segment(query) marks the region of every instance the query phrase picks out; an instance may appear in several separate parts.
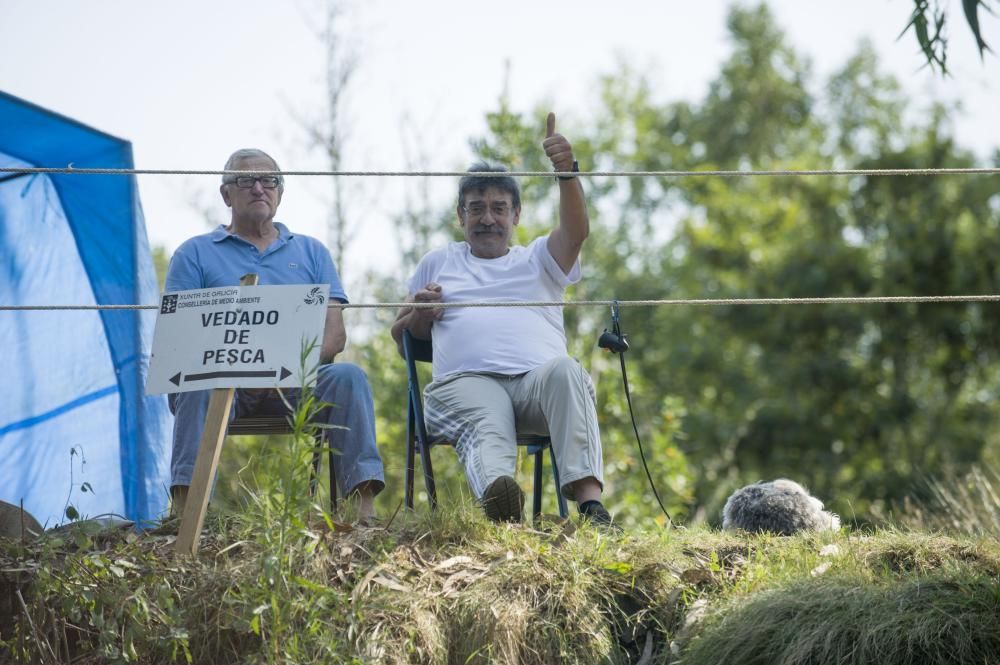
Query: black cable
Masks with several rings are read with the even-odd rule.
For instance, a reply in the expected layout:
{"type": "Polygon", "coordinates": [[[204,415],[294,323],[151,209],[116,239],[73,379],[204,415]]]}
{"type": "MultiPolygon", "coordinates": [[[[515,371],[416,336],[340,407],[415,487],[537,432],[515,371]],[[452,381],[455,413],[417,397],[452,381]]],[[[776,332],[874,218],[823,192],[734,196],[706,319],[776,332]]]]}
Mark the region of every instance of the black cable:
{"type": "Polygon", "coordinates": [[[640,457],[652,491],[662,511],[666,517],[669,525],[673,526],[672,519],[664,505],[660,497],[647,464],[633,411],[630,395],[630,391],[627,376],[624,354],[619,354],[620,359],[624,388],[633,428],[640,453],[640,457]]]}
{"type": "Polygon", "coordinates": [[[636,439],[641,460],[651,489],[662,511],[666,517],[669,525],[673,526],[672,519],[662,501],[656,487],[647,463],[637,426],[632,405],[625,361],[624,353],[629,348],[626,338],[621,332],[618,304],[616,299],[612,305],[612,332],[610,336],[606,329],[599,342],[599,346],[619,355],[624,389],[633,429],[636,439]]]}

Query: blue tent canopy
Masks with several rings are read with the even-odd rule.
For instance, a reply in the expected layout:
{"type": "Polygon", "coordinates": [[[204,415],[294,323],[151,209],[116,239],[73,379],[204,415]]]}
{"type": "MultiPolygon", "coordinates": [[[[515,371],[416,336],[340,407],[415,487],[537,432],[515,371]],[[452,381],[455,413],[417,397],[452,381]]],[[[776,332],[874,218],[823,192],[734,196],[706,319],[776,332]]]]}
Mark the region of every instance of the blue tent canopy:
{"type": "MultiPolygon", "coordinates": [[[[23,507],[48,527],[67,521],[68,505],[85,518],[113,512],[139,522],[161,516],[167,503],[168,442],[171,419],[164,396],[144,397],[143,390],[155,316],[151,310],[0,310],[0,352],[4,357],[0,381],[0,499],[23,507]]],[[[96,305],[156,303],[158,290],[134,176],[0,173],[0,305],[96,305]]],[[[0,167],[133,168],[131,144],[0,91],[0,167]]]]}

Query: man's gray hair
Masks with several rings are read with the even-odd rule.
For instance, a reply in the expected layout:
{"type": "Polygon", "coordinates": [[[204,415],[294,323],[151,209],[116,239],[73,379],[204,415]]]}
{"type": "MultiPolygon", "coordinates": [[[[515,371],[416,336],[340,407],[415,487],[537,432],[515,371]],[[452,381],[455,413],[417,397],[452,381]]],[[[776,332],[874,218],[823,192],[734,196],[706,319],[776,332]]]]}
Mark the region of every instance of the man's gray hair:
{"type": "MultiPolygon", "coordinates": [[[[274,158],[262,150],[255,148],[244,148],[236,151],[230,155],[224,167],[224,171],[229,171],[236,170],[236,165],[243,160],[255,158],[264,158],[268,160],[272,163],[274,172],[281,170],[274,158]]],[[[222,175],[222,184],[229,184],[235,181],[236,176],[230,175],[222,175]]],[[[283,188],[284,181],[282,176],[278,175],[279,183],[279,188],[283,188]]]]}
{"type": "MultiPolygon", "coordinates": [[[[465,197],[469,192],[483,193],[489,188],[494,188],[511,195],[513,209],[519,210],[521,205],[519,185],[512,176],[488,176],[472,174],[462,177],[459,184],[458,208],[463,208],[465,204],[465,197]]],[[[468,172],[493,172],[500,173],[509,171],[505,166],[479,161],[469,167],[468,172]]]]}

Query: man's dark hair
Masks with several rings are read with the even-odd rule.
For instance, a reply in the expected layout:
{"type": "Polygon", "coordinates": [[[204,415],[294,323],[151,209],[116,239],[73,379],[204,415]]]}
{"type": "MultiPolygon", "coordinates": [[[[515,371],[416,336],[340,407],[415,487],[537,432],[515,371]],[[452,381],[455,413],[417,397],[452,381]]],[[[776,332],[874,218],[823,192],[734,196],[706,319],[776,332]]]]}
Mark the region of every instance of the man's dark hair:
{"type": "MultiPolygon", "coordinates": [[[[465,197],[469,192],[484,193],[489,187],[511,194],[513,210],[519,210],[521,205],[519,185],[512,176],[487,176],[474,174],[462,177],[459,183],[459,190],[458,207],[463,208],[465,204],[465,197]]],[[[493,164],[484,161],[480,161],[470,165],[468,172],[490,172],[497,173],[508,172],[507,168],[501,165],[493,164]]]]}

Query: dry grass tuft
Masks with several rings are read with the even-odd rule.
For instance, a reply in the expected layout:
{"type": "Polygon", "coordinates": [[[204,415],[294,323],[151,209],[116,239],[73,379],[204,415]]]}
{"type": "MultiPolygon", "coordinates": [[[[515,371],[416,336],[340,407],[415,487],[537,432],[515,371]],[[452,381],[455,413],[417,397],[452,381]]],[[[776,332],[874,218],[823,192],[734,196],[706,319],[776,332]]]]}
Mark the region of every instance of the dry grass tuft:
{"type": "Polygon", "coordinates": [[[470,502],[453,504],[435,513],[401,513],[387,529],[350,526],[321,515],[276,525],[253,511],[211,519],[198,558],[175,558],[171,528],[146,533],[70,531],[31,542],[0,541],[0,663],[246,663],[546,663],[629,664],[673,661],[801,663],[863,662],[831,642],[834,637],[867,657],[890,658],[907,653],[943,658],[938,641],[951,653],[973,657],[997,647],[1000,546],[994,539],[956,538],[890,530],[869,535],[749,536],[697,528],[609,536],[590,527],[549,519],[534,527],[490,524],[470,502]]]}

